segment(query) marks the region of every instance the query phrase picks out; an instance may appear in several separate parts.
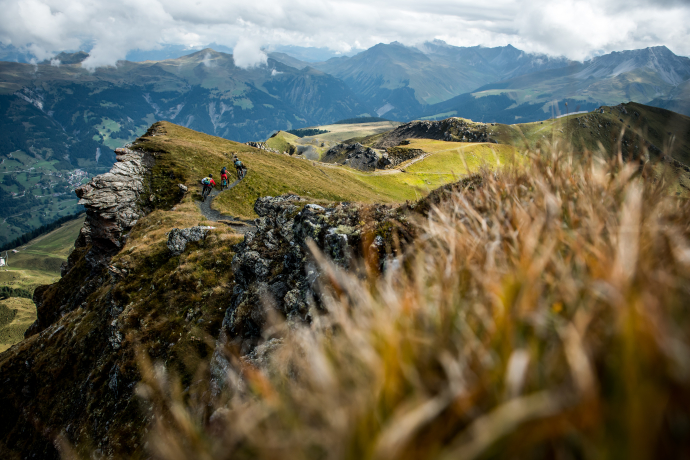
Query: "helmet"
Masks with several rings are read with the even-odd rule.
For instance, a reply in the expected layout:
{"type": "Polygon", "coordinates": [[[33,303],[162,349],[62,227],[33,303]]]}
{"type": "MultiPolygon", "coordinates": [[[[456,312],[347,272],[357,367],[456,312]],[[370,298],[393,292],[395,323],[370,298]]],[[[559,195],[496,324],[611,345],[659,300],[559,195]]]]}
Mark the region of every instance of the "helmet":
{"type": "Polygon", "coordinates": [[[214,176],[212,174],[208,174],[210,175],[208,176],[212,178],[214,176]]]}

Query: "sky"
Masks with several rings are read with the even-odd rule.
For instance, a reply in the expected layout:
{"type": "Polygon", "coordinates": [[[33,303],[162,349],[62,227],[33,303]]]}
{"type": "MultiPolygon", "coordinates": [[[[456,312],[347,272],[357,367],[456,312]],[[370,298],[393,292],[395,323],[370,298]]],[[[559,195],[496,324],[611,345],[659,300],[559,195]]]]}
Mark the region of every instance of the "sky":
{"type": "Polygon", "coordinates": [[[690,0],[494,0],[487,2],[460,0],[252,0],[117,0],[0,0],[0,43],[28,50],[38,60],[49,59],[60,51],[83,49],[86,42],[94,45],[83,65],[88,68],[113,65],[131,50],[154,50],[166,45],[201,46],[212,42],[232,48],[237,66],[248,67],[263,64],[267,58],[261,48],[279,45],[326,47],[336,52],[364,49],[379,43],[399,42],[411,45],[438,38],[456,46],[500,46],[510,44],[522,50],[582,60],[607,52],[666,45],[676,54],[690,56],[690,0]]]}

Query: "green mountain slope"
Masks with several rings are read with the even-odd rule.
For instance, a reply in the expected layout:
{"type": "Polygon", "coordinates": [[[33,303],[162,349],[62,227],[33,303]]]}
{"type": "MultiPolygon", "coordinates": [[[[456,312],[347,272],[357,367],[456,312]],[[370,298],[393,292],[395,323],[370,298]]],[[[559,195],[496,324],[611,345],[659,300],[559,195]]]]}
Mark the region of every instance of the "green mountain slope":
{"type": "Polygon", "coordinates": [[[667,97],[657,98],[650,102],[649,104],[675,112],[690,116],[690,79],[676,86],[667,97]]]}

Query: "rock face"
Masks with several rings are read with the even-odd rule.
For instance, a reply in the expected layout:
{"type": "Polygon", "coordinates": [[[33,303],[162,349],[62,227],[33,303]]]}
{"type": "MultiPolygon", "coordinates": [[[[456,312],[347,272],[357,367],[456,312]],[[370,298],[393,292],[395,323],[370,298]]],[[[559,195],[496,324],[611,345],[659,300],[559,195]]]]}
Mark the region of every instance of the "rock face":
{"type": "Polygon", "coordinates": [[[371,171],[375,169],[382,169],[391,164],[386,156],[381,157],[372,149],[364,146],[358,143],[353,144],[338,144],[327,151],[322,160],[323,162],[342,164],[350,166],[355,169],[363,171],[371,171]]]}
{"type": "Polygon", "coordinates": [[[360,260],[366,249],[369,257],[374,253],[382,268],[388,254],[394,252],[391,245],[393,229],[397,229],[399,240],[403,245],[413,233],[405,214],[399,209],[381,205],[366,206],[357,204],[342,203],[328,208],[312,204],[295,195],[285,195],[280,197],[260,197],[255,204],[255,212],[260,216],[256,221],[257,231],[246,233],[244,242],[236,246],[232,266],[235,284],[225,316],[212,366],[214,381],[223,381],[228,364],[221,351],[231,342],[238,346],[242,355],[251,354],[258,341],[265,323],[267,308],[279,312],[290,322],[310,321],[309,306],[319,306],[319,292],[316,284],[320,274],[317,266],[311,259],[307,241],[312,241],[324,255],[344,269],[353,269],[353,260],[360,260]]]}
{"type": "Polygon", "coordinates": [[[215,227],[203,226],[196,226],[194,227],[182,229],[173,228],[168,234],[167,246],[172,256],[178,256],[184,252],[187,244],[191,242],[197,242],[205,238],[210,230],[215,227]]]}
{"type": "Polygon", "coordinates": [[[110,172],[95,177],[91,182],[76,189],[75,193],[80,199],[78,203],[86,207],[87,216],[77,244],[85,246],[92,245],[90,261],[96,264],[107,263],[108,258],[122,247],[125,233],[131,229],[145,212],[145,206],[140,198],[145,190],[145,179],[154,162],[153,157],[146,153],[123,148],[116,149],[117,160],[110,172]]]}
{"type": "Polygon", "coordinates": [[[95,177],[89,183],[78,188],[75,192],[86,209],[86,218],[75,245],[75,249],[61,269],[61,276],[79,279],[78,289],[66,290],[59,295],[60,301],[55,303],[56,293],[48,293],[50,286],[41,286],[35,290],[33,299],[37,307],[37,319],[25,333],[25,337],[29,337],[40,332],[52,324],[63,315],[80,305],[97,286],[103,283],[103,274],[112,256],[120,250],[126,238],[126,234],[147,211],[143,198],[146,190],[146,180],[155,160],[148,153],[123,148],[116,149],[117,161],[109,172],[95,177]],[[46,302],[46,294],[52,302],[46,302]]]}
{"type": "Polygon", "coordinates": [[[420,139],[431,139],[455,142],[497,142],[493,137],[494,133],[491,130],[491,124],[477,123],[460,118],[447,118],[449,119],[438,121],[414,121],[399,126],[379,140],[374,146],[376,148],[388,148],[398,146],[405,139],[415,138],[420,139]]]}

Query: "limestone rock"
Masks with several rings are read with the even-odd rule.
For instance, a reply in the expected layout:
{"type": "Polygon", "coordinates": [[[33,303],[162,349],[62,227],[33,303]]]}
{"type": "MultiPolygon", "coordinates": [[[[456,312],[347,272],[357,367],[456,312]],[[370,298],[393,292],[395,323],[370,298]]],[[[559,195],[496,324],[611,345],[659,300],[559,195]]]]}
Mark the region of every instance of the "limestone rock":
{"type": "Polygon", "coordinates": [[[215,227],[203,226],[196,226],[194,227],[182,229],[173,228],[168,234],[167,246],[173,256],[177,256],[183,253],[188,243],[192,242],[196,242],[206,238],[210,230],[215,227]]]}
{"type": "Polygon", "coordinates": [[[146,213],[141,204],[140,196],[145,192],[145,179],[154,162],[153,157],[146,153],[123,148],[116,149],[117,161],[109,172],[95,177],[88,183],[75,190],[80,205],[85,206],[87,216],[77,244],[83,246],[92,244],[94,249],[90,255],[91,262],[97,264],[107,264],[107,259],[124,245],[124,234],[136,224],[137,220],[146,213]]]}

